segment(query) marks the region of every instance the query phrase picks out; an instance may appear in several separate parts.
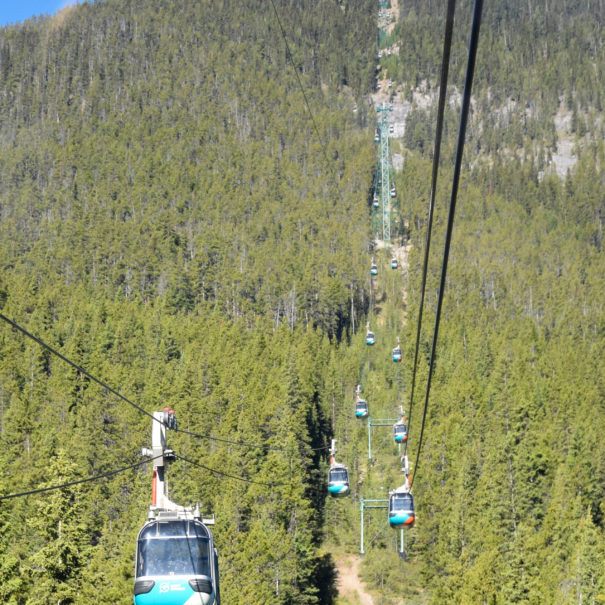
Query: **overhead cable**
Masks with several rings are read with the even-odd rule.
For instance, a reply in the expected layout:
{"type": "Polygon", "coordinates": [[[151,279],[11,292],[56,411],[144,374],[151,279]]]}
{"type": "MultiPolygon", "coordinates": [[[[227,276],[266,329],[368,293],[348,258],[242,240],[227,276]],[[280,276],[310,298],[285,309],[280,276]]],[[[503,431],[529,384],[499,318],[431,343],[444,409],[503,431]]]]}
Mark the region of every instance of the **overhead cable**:
{"type": "MultiPolygon", "coordinates": [[[[96,377],[80,365],[74,362],[45,342],[0,312],[0,318],[53,354],[99,385],[154,421],[163,424],[163,421],[159,419],[106,383],[102,380],[96,377]]],[[[176,428],[175,431],[198,438],[221,442],[233,445],[244,447],[262,449],[269,451],[290,451],[285,448],[271,447],[264,444],[257,444],[242,442],[220,438],[209,435],[204,435],[176,428]]],[[[317,451],[330,449],[326,446],[318,448],[314,448],[310,451],[317,451]]]]}
{"type": "Polygon", "coordinates": [[[475,0],[466,74],[463,96],[453,178],[443,258],[439,291],[435,321],[424,407],[421,428],[413,474],[410,488],[413,484],[419,461],[425,424],[432,377],[434,368],[435,354],[444,292],[445,288],[448,263],[455,212],[466,128],[470,106],[472,86],[481,19],[483,0],[475,0]]]}
{"type": "Polygon", "coordinates": [[[162,457],[163,454],[151,458],[147,458],[144,460],[125,467],[104,473],[77,480],[72,481],[48,487],[38,488],[32,490],[1,496],[0,497],[0,501],[37,494],[69,487],[76,485],[94,481],[112,476],[143,465],[151,461],[162,457]]]}
{"type": "Polygon", "coordinates": [[[325,160],[329,163],[325,146],[320,133],[313,113],[310,106],[308,99],[298,72],[298,67],[294,62],[293,56],[288,42],[285,30],[281,22],[274,0],[270,0],[283,38],[285,43],[287,56],[289,58],[294,70],[295,75],[299,85],[304,101],[313,124],[313,126],[319,140],[325,160]]]}
{"type": "MultiPolygon", "coordinates": [[[[413,369],[412,373],[408,422],[408,433],[411,425],[418,357],[424,305],[428,264],[431,240],[435,198],[439,164],[444,112],[447,89],[448,76],[455,8],[455,0],[448,0],[446,18],[443,52],[440,81],[440,87],[434,148],[431,185],[423,266],[421,292],[418,315],[413,369]]],[[[407,440],[404,454],[407,454],[407,440]]]]}
{"type": "MultiPolygon", "coordinates": [[[[269,446],[262,444],[255,444],[230,440],[209,435],[205,435],[186,430],[178,429],[177,427],[176,432],[188,435],[197,438],[210,440],[243,447],[263,449],[267,451],[271,451],[290,452],[291,450],[287,448],[269,446]]],[[[310,451],[317,451],[328,450],[330,446],[323,446],[315,448],[310,448],[310,451]]]]}
{"type": "Polygon", "coordinates": [[[289,485],[285,483],[273,483],[261,482],[252,480],[239,476],[233,475],[214,469],[208,467],[200,463],[191,460],[177,454],[176,453],[177,458],[182,460],[187,463],[213,473],[219,475],[240,481],[248,483],[266,486],[271,487],[289,485]]]}
{"type": "Polygon", "coordinates": [[[1,313],[0,318],[53,354],[61,359],[66,363],[74,368],[102,387],[136,409],[156,421],[152,414],[148,412],[113,388],[103,381],[97,378],[80,365],[72,361],[64,355],[18,324],[1,313]]]}
{"type": "Polygon", "coordinates": [[[176,428],[175,432],[201,439],[205,439],[213,441],[220,442],[232,445],[251,448],[264,449],[268,451],[283,451],[281,452],[289,451],[285,448],[273,447],[260,444],[255,444],[243,442],[240,442],[223,438],[216,437],[211,435],[205,435],[186,430],[176,428]]]}

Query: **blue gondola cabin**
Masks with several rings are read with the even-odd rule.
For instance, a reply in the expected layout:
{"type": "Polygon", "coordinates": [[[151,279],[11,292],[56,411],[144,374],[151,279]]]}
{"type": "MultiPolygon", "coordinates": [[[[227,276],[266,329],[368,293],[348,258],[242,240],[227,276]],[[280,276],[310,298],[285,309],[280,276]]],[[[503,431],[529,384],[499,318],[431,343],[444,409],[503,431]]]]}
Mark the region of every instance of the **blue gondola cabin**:
{"type": "Polygon", "coordinates": [[[398,421],[400,422],[395,423],[393,427],[394,431],[394,439],[396,443],[401,443],[407,441],[407,425],[402,421],[398,421]]]}
{"type": "Polygon", "coordinates": [[[356,403],[355,412],[356,417],[359,418],[367,417],[368,413],[368,405],[366,400],[361,399],[357,399],[356,403]]]}
{"type": "Polygon", "coordinates": [[[328,483],[328,492],[335,497],[340,497],[349,494],[350,490],[348,471],[347,467],[341,464],[334,463],[329,470],[328,483]]]}
{"type": "Polygon", "coordinates": [[[134,605],[219,605],[220,601],[218,579],[218,556],[213,544],[212,534],[200,520],[186,517],[184,513],[163,512],[145,524],[139,533],[137,544],[134,594],[134,605]]]}
{"type": "Polygon", "coordinates": [[[407,491],[398,491],[403,488],[400,488],[391,494],[389,500],[389,522],[390,526],[396,529],[405,528],[411,528],[415,520],[415,514],[414,499],[411,493],[407,491]]]}

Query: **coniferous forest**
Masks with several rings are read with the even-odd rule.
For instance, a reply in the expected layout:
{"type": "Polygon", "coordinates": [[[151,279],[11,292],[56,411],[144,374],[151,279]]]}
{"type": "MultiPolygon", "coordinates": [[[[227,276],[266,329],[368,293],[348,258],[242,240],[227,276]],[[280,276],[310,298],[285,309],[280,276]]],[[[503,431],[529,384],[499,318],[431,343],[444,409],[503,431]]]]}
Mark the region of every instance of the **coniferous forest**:
{"type": "MultiPolygon", "coordinates": [[[[372,462],[368,460],[367,426],[354,416],[355,386],[360,384],[373,416],[388,418],[409,402],[426,229],[445,3],[432,0],[380,3],[375,0],[98,0],[0,29],[0,312],[83,369],[83,373],[4,321],[0,329],[0,603],[12,604],[132,603],[136,538],[150,504],[152,465],[140,453],[150,446],[151,419],[89,377],[95,376],[148,413],[168,407],[175,409],[180,431],[167,434],[177,458],[170,466],[166,483],[171,500],[215,514],[222,604],[346,605],[354,603],[338,593],[338,561],[359,552],[359,498],[383,497],[403,480],[392,434],[374,429],[372,462]],[[402,231],[394,231],[390,247],[405,251],[405,266],[390,270],[391,251],[376,241],[370,220],[377,152],[373,137],[377,76],[395,82],[383,99],[406,105],[405,132],[390,145],[403,160],[395,175],[402,231]],[[351,476],[351,496],[339,500],[327,497],[328,452],[332,437],[351,476]],[[388,8],[393,22],[387,36],[378,36],[377,14],[388,8]],[[389,356],[399,336],[404,360],[396,368],[389,356]],[[374,348],[364,345],[366,321],[377,334],[374,348]],[[73,482],[133,465],[127,470],[88,482],[73,482]],[[376,258],[379,274],[370,280],[370,258],[376,258]],[[397,50],[379,61],[376,53],[387,46],[397,50]],[[36,492],[65,482],[69,488],[36,492]]],[[[605,601],[605,263],[603,248],[605,164],[603,6],[598,0],[485,3],[433,384],[421,452],[415,458],[431,342],[472,4],[458,1],[415,398],[409,425],[417,521],[406,534],[406,560],[398,556],[395,535],[379,512],[368,516],[361,576],[375,603],[398,605],[457,603],[597,604],[605,601]]]]}

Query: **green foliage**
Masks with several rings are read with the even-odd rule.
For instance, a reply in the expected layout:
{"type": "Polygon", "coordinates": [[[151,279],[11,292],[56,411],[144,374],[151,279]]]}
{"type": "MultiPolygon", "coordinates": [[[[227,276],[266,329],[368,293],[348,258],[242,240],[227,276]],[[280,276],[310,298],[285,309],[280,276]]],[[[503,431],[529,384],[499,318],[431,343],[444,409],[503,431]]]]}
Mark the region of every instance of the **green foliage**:
{"type": "MultiPolygon", "coordinates": [[[[410,459],[416,450],[437,288],[437,256],[431,258],[414,409],[408,403],[429,182],[433,116],[414,108],[407,118],[405,167],[396,177],[409,246],[407,271],[389,272],[390,251],[371,250],[368,199],[375,159],[363,96],[371,89],[375,58],[374,2],[277,2],[293,56],[288,57],[270,2],[106,1],[78,6],[47,18],[0,30],[0,243],[2,311],[149,410],[174,407],[182,429],[218,440],[179,433],[168,435],[179,458],[170,468],[168,487],[173,501],[215,511],[224,603],[333,604],[335,572],[327,549],[358,550],[359,497],[380,497],[403,482],[390,428],[373,431],[373,462],[367,459],[367,426],[353,418],[354,387],[361,382],[373,417],[392,417],[403,404],[410,418],[410,459]],[[350,467],[352,498],[326,500],[326,445],[337,436],[338,458],[350,467]],[[370,351],[359,330],[367,316],[378,340],[370,351]],[[312,123],[289,58],[293,60],[315,116],[312,123]],[[367,273],[370,252],[379,262],[379,277],[372,286],[367,273]],[[389,354],[400,336],[405,362],[394,366],[389,354]],[[245,448],[233,442],[262,443],[262,448],[245,448]]],[[[467,153],[492,153],[489,162],[474,162],[463,176],[426,434],[414,487],[419,520],[406,535],[407,562],[396,557],[397,537],[379,511],[367,521],[369,551],[362,569],[369,589],[386,603],[598,603],[605,594],[605,453],[600,430],[605,420],[603,206],[604,150],[599,138],[602,7],[595,3],[560,3],[550,8],[506,4],[486,8],[484,31],[476,86],[475,123],[467,153]],[[561,98],[573,116],[573,128],[583,140],[576,169],[563,181],[542,172],[555,145],[552,118],[561,98]]],[[[151,467],[147,466],[93,483],[0,503],[0,601],[12,604],[51,602],[131,602],[135,538],[146,515],[151,467]]],[[[7,326],[0,333],[0,494],[73,480],[133,463],[149,440],[149,420],[7,326]]],[[[441,4],[408,2],[390,42],[402,49],[384,68],[408,90],[436,81],[440,49],[441,4]]],[[[452,144],[446,141],[432,249],[441,250],[452,144]]],[[[456,40],[451,74],[458,87],[464,63],[463,39],[456,40]]],[[[449,136],[455,131],[453,107],[445,116],[449,136]]]]}
{"type": "Polygon", "coordinates": [[[369,61],[361,43],[373,23],[368,0],[349,5],[344,13],[331,2],[287,3],[280,5],[298,78],[284,53],[284,43],[271,4],[219,2],[138,3],[106,1],[67,10],[56,17],[0,31],[0,47],[6,49],[0,85],[7,93],[0,102],[2,196],[4,203],[2,229],[6,262],[41,283],[80,283],[112,297],[118,292],[129,299],[166,300],[169,312],[191,312],[198,304],[208,304],[234,317],[272,315],[277,323],[314,325],[340,337],[350,322],[350,296],[359,309],[363,297],[353,276],[360,269],[368,238],[362,192],[368,190],[369,165],[362,157],[372,150],[356,123],[351,101],[369,90],[369,61]],[[314,116],[312,121],[298,83],[300,79],[314,116]],[[339,227],[345,222],[353,227],[346,238],[339,227]]]}

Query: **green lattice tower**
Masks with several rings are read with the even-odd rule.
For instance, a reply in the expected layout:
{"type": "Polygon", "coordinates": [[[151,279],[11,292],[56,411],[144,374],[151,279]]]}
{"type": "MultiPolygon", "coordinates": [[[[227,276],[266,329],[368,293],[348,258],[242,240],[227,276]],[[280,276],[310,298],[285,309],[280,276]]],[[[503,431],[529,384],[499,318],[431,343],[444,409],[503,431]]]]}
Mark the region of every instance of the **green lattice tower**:
{"type": "Polygon", "coordinates": [[[382,210],[382,240],[388,245],[391,239],[391,230],[390,175],[389,137],[387,117],[387,112],[392,109],[384,104],[376,110],[382,115],[379,124],[380,131],[379,168],[378,172],[380,181],[380,206],[382,210]]]}

